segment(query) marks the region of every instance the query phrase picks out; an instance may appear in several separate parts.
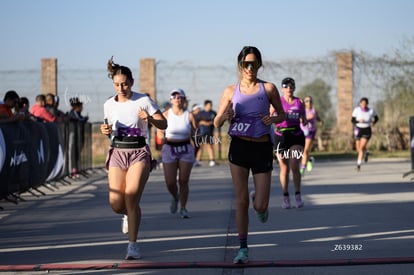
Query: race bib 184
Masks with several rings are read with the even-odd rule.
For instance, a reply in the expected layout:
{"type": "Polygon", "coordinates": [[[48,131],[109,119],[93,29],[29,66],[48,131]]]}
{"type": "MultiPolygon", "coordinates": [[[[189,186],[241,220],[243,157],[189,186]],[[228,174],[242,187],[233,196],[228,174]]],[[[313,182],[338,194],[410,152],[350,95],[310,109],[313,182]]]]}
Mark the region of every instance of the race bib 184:
{"type": "Polygon", "coordinates": [[[184,144],[186,145],[172,146],[171,147],[171,154],[176,157],[178,157],[180,156],[188,153],[188,144],[184,144]]]}

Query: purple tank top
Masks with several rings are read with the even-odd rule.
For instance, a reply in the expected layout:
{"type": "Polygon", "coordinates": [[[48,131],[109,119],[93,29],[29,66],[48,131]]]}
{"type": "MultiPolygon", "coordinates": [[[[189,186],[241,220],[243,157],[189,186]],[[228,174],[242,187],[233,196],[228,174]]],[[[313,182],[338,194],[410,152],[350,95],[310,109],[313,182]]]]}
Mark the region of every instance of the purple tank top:
{"type": "Polygon", "coordinates": [[[265,90],[264,85],[261,81],[259,84],[260,88],[255,94],[248,95],[240,93],[240,86],[239,82],[236,86],[232,99],[234,114],[234,118],[231,120],[228,133],[232,136],[244,136],[256,138],[270,133],[270,126],[266,126],[261,120],[261,117],[265,115],[269,115],[270,104],[265,90]]]}
{"type": "Polygon", "coordinates": [[[277,128],[281,128],[298,127],[300,126],[300,119],[303,115],[304,113],[304,109],[302,104],[301,103],[299,98],[295,97],[292,103],[290,104],[286,102],[285,98],[281,95],[281,102],[284,110],[286,114],[286,120],[276,125],[277,128]]]}
{"type": "Polygon", "coordinates": [[[309,109],[307,109],[305,110],[306,114],[306,116],[309,116],[311,113],[313,116],[314,117],[310,120],[307,120],[307,125],[302,127],[302,125],[301,124],[302,130],[305,127],[307,127],[309,131],[315,131],[316,129],[316,121],[317,113],[315,109],[313,108],[309,109]]]}

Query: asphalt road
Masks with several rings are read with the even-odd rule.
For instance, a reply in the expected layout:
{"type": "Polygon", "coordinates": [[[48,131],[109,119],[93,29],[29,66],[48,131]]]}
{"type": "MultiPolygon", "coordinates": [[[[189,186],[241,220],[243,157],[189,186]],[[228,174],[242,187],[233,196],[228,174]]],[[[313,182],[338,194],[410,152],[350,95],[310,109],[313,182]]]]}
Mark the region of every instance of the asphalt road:
{"type": "Polygon", "coordinates": [[[199,274],[355,274],[360,271],[369,274],[414,274],[414,182],[410,176],[403,178],[403,174],[412,169],[408,159],[372,159],[357,173],[354,161],[316,161],[312,172],[305,174],[302,191],[305,207],[286,210],[281,208],[282,197],[278,176],[278,165],[273,171],[269,221],[263,224],[258,221],[252,208],[250,214],[249,241],[249,265],[232,265],[238,246],[234,215],[234,196],[228,165],[223,163],[215,167],[194,167],[191,178],[188,209],[192,218],[184,219],[169,213],[170,198],[165,186],[162,170],[153,171],[144,193],[141,205],[142,211],[142,221],[138,239],[143,258],[137,261],[124,261],[128,237],[121,233],[121,216],[112,212],[107,201],[108,193],[106,173],[102,168],[90,171],[87,176],[68,183],[58,182],[55,186],[41,187],[38,192],[22,194],[23,201],[16,204],[0,201],[4,210],[0,211],[0,271],[4,274],[86,274],[199,274]]]}

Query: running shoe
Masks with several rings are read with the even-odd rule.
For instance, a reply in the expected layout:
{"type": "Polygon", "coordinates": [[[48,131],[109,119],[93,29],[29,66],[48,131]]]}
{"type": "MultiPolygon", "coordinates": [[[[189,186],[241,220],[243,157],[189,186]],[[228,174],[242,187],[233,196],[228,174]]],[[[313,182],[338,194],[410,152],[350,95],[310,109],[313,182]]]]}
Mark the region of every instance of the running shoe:
{"type": "Polygon", "coordinates": [[[296,207],[299,208],[303,207],[304,205],[304,204],[301,198],[301,194],[296,194],[295,197],[296,203],[296,207]]]}
{"type": "Polygon", "coordinates": [[[359,172],[361,168],[360,164],[359,166],[358,164],[356,170],[359,172]]]}
{"type": "Polygon", "coordinates": [[[122,219],[122,233],[124,234],[128,234],[128,216],[126,215],[124,215],[122,219]]]}
{"type": "Polygon", "coordinates": [[[180,213],[181,218],[186,219],[186,218],[190,218],[188,211],[187,212],[186,208],[181,208],[180,213]]]}
{"type": "Polygon", "coordinates": [[[216,166],[216,162],[214,160],[210,160],[209,162],[209,166],[212,167],[216,166]]]}
{"type": "Polygon", "coordinates": [[[127,254],[125,258],[127,260],[131,260],[140,259],[141,257],[139,250],[138,244],[136,243],[129,243],[128,246],[127,250],[127,254]]]}
{"type": "Polygon", "coordinates": [[[233,260],[233,263],[236,264],[244,264],[248,263],[248,248],[240,248],[237,255],[233,260]]]}
{"type": "Polygon", "coordinates": [[[171,200],[170,208],[170,212],[171,214],[175,214],[177,212],[178,206],[178,201],[179,203],[178,197],[176,198],[173,197],[171,200]]]}
{"type": "MultiPolygon", "coordinates": [[[[256,211],[256,215],[260,222],[265,223],[268,219],[268,210],[264,211],[266,212],[260,213],[256,211]]],[[[250,197],[252,201],[253,205],[254,204],[255,196],[255,191],[251,191],[250,193],[250,197]]]]}
{"type": "Polygon", "coordinates": [[[308,161],[306,166],[306,170],[309,172],[312,171],[313,167],[313,157],[311,157],[308,161]]]}
{"type": "Polygon", "coordinates": [[[260,222],[265,223],[267,222],[268,218],[268,210],[264,211],[266,212],[260,213],[256,211],[256,215],[260,222]]]}
{"type": "Polygon", "coordinates": [[[290,200],[289,196],[284,196],[283,199],[282,208],[285,209],[290,209],[291,207],[290,200]]]}
{"type": "Polygon", "coordinates": [[[367,151],[365,151],[364,156],[364,162],[367,163],[368,162],[368,158],[370,153],[367,151]]]}

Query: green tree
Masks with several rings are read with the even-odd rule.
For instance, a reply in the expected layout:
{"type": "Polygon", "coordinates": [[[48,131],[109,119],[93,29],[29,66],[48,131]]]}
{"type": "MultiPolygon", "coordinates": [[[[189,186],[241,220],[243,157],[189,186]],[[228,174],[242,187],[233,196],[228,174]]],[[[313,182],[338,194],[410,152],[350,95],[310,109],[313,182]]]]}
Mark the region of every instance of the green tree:
{"type": "Polygon", "coordinates": [[[330,93],[332,87],[321,79],[316,79],[310,83],[305,85],[297,92],[297,96],[303,100],[306,96],[311,96],[313,100],[313,107],[317,110],[320,117],[324,122],[324,125],[329,128],[335,124],[336,118],[335,114],[332,109],[332,105],[330,93]]]}
{"type": "Polygon", "coordinates": [[[409,116],[414,115],[414,90],[412,81],[408,78],[401,77],[401,78],[389,84],[385,91],[385,97],[386,99],[384,103],[385,111],[385,115],[387,116],[386,123],[390,127],[408,127],[408,120],[409,116]]]}

